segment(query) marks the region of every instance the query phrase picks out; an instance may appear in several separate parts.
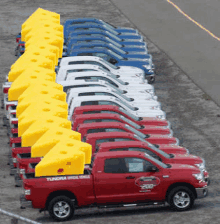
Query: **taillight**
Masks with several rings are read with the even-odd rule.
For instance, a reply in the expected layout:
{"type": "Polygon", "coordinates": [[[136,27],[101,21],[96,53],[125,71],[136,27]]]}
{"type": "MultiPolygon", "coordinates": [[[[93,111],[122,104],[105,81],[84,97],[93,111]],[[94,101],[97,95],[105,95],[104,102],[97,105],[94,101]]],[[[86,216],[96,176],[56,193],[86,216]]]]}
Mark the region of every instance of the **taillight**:
{"type": "Polygon", "coordinates": [[[3,92],[5,94],[7,94],[10,87],[4,87],[3,92]]]}

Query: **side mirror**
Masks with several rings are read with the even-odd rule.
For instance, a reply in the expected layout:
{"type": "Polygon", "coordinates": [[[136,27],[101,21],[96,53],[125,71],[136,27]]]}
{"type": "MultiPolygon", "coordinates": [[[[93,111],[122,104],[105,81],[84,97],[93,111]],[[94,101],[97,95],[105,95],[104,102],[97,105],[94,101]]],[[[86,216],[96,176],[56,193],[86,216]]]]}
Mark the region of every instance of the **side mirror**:
{"type": "Polygon", "coordinates": [[[117,62],[117,60],[113,58],[110,58],[109,62],[113,64],[116,64],[117,62]]]}
{"type": "Polygon", "coordinates": [[[152,166],[147,167],[147,170],[145,171],[150,172],[157,172],[158,170],[158,168],[157,167],[152,165],[152,166]]]}

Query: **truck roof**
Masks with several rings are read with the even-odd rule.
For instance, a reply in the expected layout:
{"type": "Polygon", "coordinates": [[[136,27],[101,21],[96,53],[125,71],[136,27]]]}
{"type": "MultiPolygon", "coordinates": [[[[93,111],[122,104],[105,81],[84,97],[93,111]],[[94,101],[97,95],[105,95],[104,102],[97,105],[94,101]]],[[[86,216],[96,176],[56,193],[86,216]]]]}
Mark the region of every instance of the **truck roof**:
{"type": "Polygon", "coordinates": [[[103,113],[99,114],[101,113],[96,113],[98,114],[84,114],[78,115],[77,114],[76,119],[110,119],[121,118],[121,119],[125,116],[117,114],[103,113]]]}
{"type": "Polygon", "coordinates": [[[148,147],[148,144],[140,141],[123,141],[119,142],[107,142],[101,143],[99,144],[99,148],[118,148],[133,147],[148,147]]]}
{"type": "Polygon", "coordinates": [[[119,138],[117,137],[125,138],[137,136],[135,134],[124,132],[101,132],[99,133],[91,133],[86,135],[88,139],[89,138],[101,138],[99,139],[106,138],[115,138],[113,137],[119,138]]]}
{"type": "Polygon", "coordinates": [[[114,152],[108,151],[110,152],[104,152],[98,153],[95,155],[97,160],[97,158],[111,158],[126,157],[130,157],[143,156],[144,154],[143,152],[135,151],[112,151],[114,152]]]}

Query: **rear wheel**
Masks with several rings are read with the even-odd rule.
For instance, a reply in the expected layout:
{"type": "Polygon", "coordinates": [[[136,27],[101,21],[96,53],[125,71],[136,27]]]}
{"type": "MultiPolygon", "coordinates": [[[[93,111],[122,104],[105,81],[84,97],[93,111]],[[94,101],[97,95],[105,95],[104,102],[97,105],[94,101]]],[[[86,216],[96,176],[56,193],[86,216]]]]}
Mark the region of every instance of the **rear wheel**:
{"type": "Polygon", "coordinates": [[[50,201],[48,208],[49,213],[52,218],[58,221],[64,221],[68,220],[72,218],[74,214],[74,203],[68,197],[64,196],[58,196],[54,198],[50,201]]]}
{"type": "Polygon", "coordinates": [[[184,211],[188,210],[193,206],[195,198],[193,192],[187,187],[182,186],[178,187],[177,187],[171,190],[168,196],[168,202],[172,209],[176,211],[184,211]]]}

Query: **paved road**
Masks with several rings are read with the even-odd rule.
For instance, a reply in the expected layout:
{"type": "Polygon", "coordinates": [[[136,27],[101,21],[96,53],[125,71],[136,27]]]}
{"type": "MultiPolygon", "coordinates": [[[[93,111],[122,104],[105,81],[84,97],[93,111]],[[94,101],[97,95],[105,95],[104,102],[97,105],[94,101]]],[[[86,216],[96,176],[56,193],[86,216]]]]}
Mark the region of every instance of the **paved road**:
{"type": "MultiPolygon", "coordinates": [[[[162,50],[201,88],[220,106],[220,42],[212,37],[206,32],[182,15],[170,4],[165,0],[111,0],[129,19],[140,30],[162,50]]],[[[176,5],[192,18],[218,37],[220,37],[220,31],[219,27],[220,21],[220,17],[218,9],[220,8],[220,1],[216,0],[194,0],[188,1],[176,0],[172,0],[176,5]]]]}
{"type": "MultiPolygon", "coordinates": [[[[88,209],[84,211],[77,211],[75,219],[64,224],[89,224],[93,223],[100,224],[127,224],[133,223],[144,224],[148,223],[153,224],[162,224],[167,223],[171,224],[200,223],[219,223],[220,216],[219,212],[220,198],[220,162],[220,146],[220,132],[219,128],[220,122],[220,118],[216,115],[220,114],[218,106],[208,99],[204,92],[191,82],[185,74],[158,48],[149,40],[147,40],[148,46],[157,67],[156,72],[164,75],[158,75],[157,81],[154,85],[158,99],[162,104],[162,109],[167,113],[167,118],[171,123],[174,136],[180,139],[180,145],[189,149],[191,153],[205,158],[212,182],[209,188],[209,197],[201,200],[196,200],[194,208],[190,211],[180,213],[170,211],[168,207],[156,209],[138,208],[99,209],[88,209]]],[[[1,33],[0,44],[1,52],[0,56],[1,64],[1,70],[0,81],[5,82],[5,76],[9,71],[12,64],[16,59],[14,55],[15,41],[15,35],[20,29],[21,24],[39,7],[41,7],[61,14],[62,23],[67,19],[75,17],[97,17],[109,22],[117,26],[125,26],[132,27],[132,25],[116,7],[108,0],[87,0],[81,1],[61,0],[37,0],[33,1],[21,0],[1,0],[0,5],[0,25],[1,33]]],[[[21,210],[19,200],[22,189],[14,187],[14,177],[9,175],[9,168],[7,165],[7,155],[9,150],[6,128],[2,126],[2,119],[4,111],[0,109],[0,204],[0,208],[23,216],[42,223],[54,223],[47,213],[41,214],[35,209],[31,209],[21,210]]],[[[161,3],[157,0],[148,0],[150,6],[160,7],[161,11],[166,10],[167,14],[162,14],[157,20],[149,9],[151,16],[155,26],[168,14],[175,13],[179,21],[185,21],[169,4],[164,1],[158,6],[153,3],[161,3]]],[[[155,31],[159,37],[168,40],[164,45],[171,45],[174,52],[179,50],[178,43],[178,38],[169,39],[169,33],[161,29],[163,24],[155,31]]],[[[11,221],[0,214],[0,223],[8,223],[11,221]]],[[[148,36],[154,42],[161,47],[156,37],[148,36]]],[[[193,33],[195,28],[190,24],[186,31],[192,26],[191,31],[196,37],[198,35],[193,33]]],[[[206,38],[218,46],[217,42],[207,36],[206,38]]],[[[148,25],[148,30],[154,31],[152,25],[148,25]]],[[[138,11],[135,16],[142,16],[138,11]]],[[[200,29],[201,35],[206,35],[200,29]]],[[[199,68],[195,63],[195,69],[199,68]]],[[[129,19],[133,19],[131,14],[129,19]]],[[[172,25],[170,29],[173,33],[172,25]]],[[[186,51],[185,46],[182,50],[186,51]]],[[[127,0],[129,5],[131,1],[127,0]]],[[[180,64],[172,57],[177,62],[178,66],[180,64]]],[[[1,91],[0,95],[2,99],[1,91]]]]}

